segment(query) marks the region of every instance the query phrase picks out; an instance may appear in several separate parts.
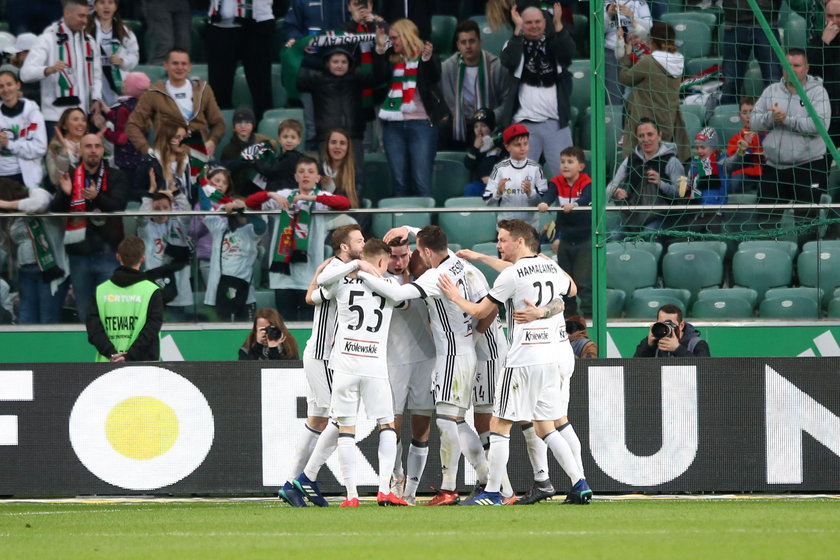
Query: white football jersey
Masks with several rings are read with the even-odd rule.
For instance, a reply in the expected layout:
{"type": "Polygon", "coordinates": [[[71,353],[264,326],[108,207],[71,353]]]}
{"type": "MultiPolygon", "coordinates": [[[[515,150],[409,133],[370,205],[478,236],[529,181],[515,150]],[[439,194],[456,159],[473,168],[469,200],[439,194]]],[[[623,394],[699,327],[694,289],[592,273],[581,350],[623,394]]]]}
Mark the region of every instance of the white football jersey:
{"type": "MultiPolygon", "coordinates": [[[[501,321],[497,315],[493,322],[484,333],[474,332],[474,342],[477,360],[484,361],[504,359],[508,348],[507,342],[501,321]]],[[[470,292],[475,296],[471,301],[478,301],[489,293],[490,287],[483,273],[471,263],[465,261],[466,265],[466,277],[470,292]]],[[[473,319],[473,328],[478,324],[479,320],[473,319]]]]}
{"type": "MultiPolygon", "coordinates": [[[[320,294],[315,299],[321,301],[314,306],[314,314],[311,335],[306,344],[304,354],[311,359],[328,360],[333,346],[336,328],[336,309],[335,302],[328,297],[329,293],[319,288],[320,294]]],[[[334,258],[325,266],[323,273],[335,268],[346,266],[339,258],[334,258]]]]}
{"type": "MultiPolygon", "coordinates": [[[[387,358],[388,337],[394,303],[373,290],[359,278],[343,277],[331,290],[338,308],[337,318],[338,324],[335,341],[329,363],[331,369],[360,376],[388,379],[387,358]]],[[[394,280],[383,278],[387,283],[394,280]]]]}
{"type": "MultiPolygon", "coordinates": [[[[397,309],[392,315],[388,341],[388,345],[391,350],[388,355],[388,363],[391,365],[410,364],[424,361],[435,358],[435,347],[430,328],[429,315],[426,306],[418,302],[414,302],[405,309],[397,309]]],[[[386,276],[401,284],[404,276],[387,274],[386,276]]]]}
{"type": "Polygon", "coordinates": [[[509,348],[505,367],[518,367],[554,363],[560,355],[558,345],[568,343],[563,314],[526,323],[514,323],[513,312],[526,307],[526,299],[538,307],[546,305],[554,299],[567,294],[571,284],[569,279],[555,262],[538,256],[519,258],[514,265],[503,270],[498,277],[489,295],[492,300],[505,305],[508,325],[509,348]]]}

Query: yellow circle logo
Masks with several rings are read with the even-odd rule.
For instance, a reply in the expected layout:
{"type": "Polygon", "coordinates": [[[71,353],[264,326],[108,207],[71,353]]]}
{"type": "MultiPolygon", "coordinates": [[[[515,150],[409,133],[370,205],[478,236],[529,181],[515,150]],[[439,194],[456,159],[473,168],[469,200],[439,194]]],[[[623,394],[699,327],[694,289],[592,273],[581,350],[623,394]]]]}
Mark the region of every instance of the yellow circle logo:
{"type": "Polygon", "coordinates": [[[142,460],[146,460],[161,456],[175,444],[178,436],[178,417],[169,405],[153,397],[138,396],[127,399],[117,404],[107,416],[105,425],[106,437],[115,451],[128,458],[142,460]]]}

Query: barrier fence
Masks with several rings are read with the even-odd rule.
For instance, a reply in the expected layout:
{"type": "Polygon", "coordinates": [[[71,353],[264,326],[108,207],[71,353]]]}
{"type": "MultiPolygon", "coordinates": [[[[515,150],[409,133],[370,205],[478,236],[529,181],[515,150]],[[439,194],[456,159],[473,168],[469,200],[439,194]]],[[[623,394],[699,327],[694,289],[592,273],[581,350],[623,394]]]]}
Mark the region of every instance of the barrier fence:
{"type": "MultiPolygon", "coordinates": [[[[305,380],[300,362],[188,363],[169,362],[116,367],[110,364],[3,364],[0,376],[0,495],[23,497],[110,494],[272,495],[289,474],[291,456],[305,417],[305,380]]],[[[839,492],[840,484],[840,358],[735,358],[682,360],[604,360],[579,362],[571,386],[570,417],[582,442],[586,477],[597,493],[768,492],[839,492]]],[[[371,419],[358,425],[358,476],[362,491],[375,491],[378,441],[371,419]]],[[[514,427],[509,474],[514,487],[519,493],[530,487],[532,472],[519,429],[514,427]]],[[[438,442],[433,434],[432,449],[420,489],[439,483],[438,442]]],[[[329,493],[340,493],[337,459],[333,456],[321,472],[322,488],[329,493]]],[[[555,462],[551,461],[552,481],[561,492],[570,485],[555,462]]],[[[461,468],[458,488],[468,490],[476,480],[471,468],[461,468]]]]}

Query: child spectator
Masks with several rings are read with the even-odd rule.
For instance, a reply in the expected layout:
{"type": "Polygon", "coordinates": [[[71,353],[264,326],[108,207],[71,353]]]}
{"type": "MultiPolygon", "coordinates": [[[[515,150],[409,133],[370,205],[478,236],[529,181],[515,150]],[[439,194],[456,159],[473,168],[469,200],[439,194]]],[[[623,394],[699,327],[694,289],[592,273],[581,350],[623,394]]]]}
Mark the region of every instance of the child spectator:
{"type": "MultiPolygon", "coordinates": [[[[489,179],[483,194],[483,199],[487,205],[510,206],[522,207],[527,206],[536,206],[547,191],[547,183],[542,169],[536,162],[528,159],[529,139],[528,129],[523,124],[513,124],[506,128],[503,134],[504,145],[510,156],[496,164],[489,179]]],[[[500,212],[497,216],[497,221],[508,219],[521,219],[531,224],[535,229],[539,229],[539,222],[536,212],[500,212]]]]}
{"type": "MultiPolygon", "coordinates": [[[[563,150],[560,155],[560,164],[561,174],[549,180],[556,188],[558,197],[557,202],[562,211],[558,212],[554,225],[554,235],[551,241],[553,251],[561,268],[573,277],[578,287],[578,306],[585,315],[591,312],[592,276],[591,237],[591,213],[581,211],[575,212],[571,211],[578,206],[591,206],[591,177],[585,172],[585,157],[582,148],[572,146],[563,150]]],[[[549,208],[545,202],[538,205],[539,212],[546,212],[549,208]]],[[[571,303],[572,297],[566,307],[570,312],[575,308],[571,303]]]]}
{"type": "MultiPolygon", "coordinates": [[[[206,216],[204,224],[212,235],[212,249],[209,275],[204,303],[209,306],[216,306],[218,320],[252,320],[256,306],[256,300],[252,283],[253,266],[258,254],[258,244],[260,237],[266,230],[266,223],[261,216],[242,214],[246,202],[240,197],[234,200],[224,197],[225,203],[220,207],[217,215],[206,216]]],[[[216,190],[205,185],[204,189],[216,190]]]]}
{"type": "Polygon", "coordinates": [[[264,142],[250,146],[242,151],[241,158],[245,161],[250,163],[251,181],[261,190],[272,190],[293,189],[297,186],[295,181],[296,165],[303,154],[297,150],[302,141],[303,127],[299,121],[292,119],[286,119],[278,125],[278,148],[275,152],[269,143],[264,142]]]}
{"type": "Polygon", "coordinates": [[[266,136],[255,132],[256,126],[256,118],[252,108],[242,106],[236,109],[233,115],[232,124],[234,133],[229,142],[222,151],[220,164],[228,170],[234,179],[231,185],[235,185],[237,192],[245,197],[262,189],[251,182],[251,177],[256,173],[250,168],[250,164],[241,158],[242,151],[256,144],[265,143],[269,144],[272,150],[276,151],[275,141],[266,136]]]}
{"type": "MultiPolygon", "coordinates": [[[[211,257],[213,246],[212,236],[204,223],[204,216],[193,216],[189,228],[189,236],[194,242],[199,269],[206,287],[208,283],[211,257]]],[[[218,167],[210,170],[206,177],[207,182],[219,193],[217,198],[227,197],[233,199],[236,193],[229,170],[223,167],[218,167]]],[[[194,210],[217,210],[223,205],[218,201],[211,200],[202,188],[199,193],[199,201],[194,205],[194,210]]]]}
{"type": "Polygon", "coordinates": [[[93,5],[93,13],[89,18],[85,32],[95,39],[102,62],[102,78],[101,82],[102,98],[107,107],[114,104],[117,99],[118,92],[122,91],[122,81],[125,75],[139,63],[139,45],[136,37],[129,27],[125,25],[119,12],[119,4],[117,0],[94,0],[93,5]]]}
{"type": "Polygon", "coordinates": [[[275,221],[271,241],[269,245],[269,285],[275,292],[276,307],[288,321],[312,321],[312,307],[305,302],[306,291],[318,265],[324,260],[324,249],[329,216],[311,214],[311,210],[347,210],[351,206],[346,196],[325,193],[318,188],[320,180],[317,161],[307,156],[301,156],[295,171],[297,187],[293,189],[282,189],[275,192],[263,191],[247,197],[246,206],[253,209],[284,210],[275,221]]]}
{"type": "Polygon", "coordinates": [[[739,148],[739,143],[745,140],[747,146],[743,165],[732,170],[729,185],[729,193],[756,192],[762,176],[762,165],[764,160],[762,142],[766,132],[756,133],[750,129],[750,116],[757,100],[753,97],[742,97],[739,106],[739,116],[743,124],[742,129],[728,140],[727,147],[727,155],[732,156],[739,148]]]}
{"type": "MultiPolygon", "coordinates": [[[[189,225],[189,216],[170,217],[163,215],[150,217],[138,217],[137,235],[145,242],[145,255],[144,264],[146,277],[160,286],[164,303],[177,321],[185,321],[187,317],[185,308],[193,303],[193,295],[190,280],[191,275],[189,265],[192,242],[187,234],[189,225]]],[[[148,195],[142,198],[140,211],[167,212],[189,210],[189,202],[182,192],[163,189],[158,189],[152,173],[148,195]]]]}
{"type": "Polygon", "coordinates": [[[138,101],[139,96],[150,86],[150,80],[147,75],[141,72],[131,72],[126,75],[122,83],[122,96],[117,99],[117,103],[107,112],[106,119],[109,124],[104,128],[103,135],[105,139],[113,145],[114,162],[116,166],[131,176],[139,164],[142,155],[129,140],[124,128],[138,101]]]}
{"type": "Polygon", "coordinates": [[[502,150],[497,146],[494,138],[491,134],[495,127],[495,115],[492,110],[485,108],[480,108],[472,116],[475,141],[467,150],[464,160],[464,165],[471,173],[471,182],[465,187],[464,196],[481,196],[484,192],[490,176],[494,167],[502,158],[502,150]]]}

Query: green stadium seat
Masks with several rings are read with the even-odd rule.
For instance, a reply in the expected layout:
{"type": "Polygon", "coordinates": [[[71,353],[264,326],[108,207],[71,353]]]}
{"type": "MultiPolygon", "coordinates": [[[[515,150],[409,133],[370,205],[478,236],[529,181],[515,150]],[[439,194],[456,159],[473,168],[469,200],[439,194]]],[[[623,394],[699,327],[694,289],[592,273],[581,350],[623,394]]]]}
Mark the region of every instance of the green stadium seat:
{"type": "Polygon", "coordinates": [[[435,156],[435,160],[442,160],[455,162],[463,165],[465,155],[465,151],[438,151],[435,156]]]}
{"type": "Polygon", "coordinates": [[[685,58],[689,58],[705,57],[711,55],[712,38],[712,27],[705,23],[688,19],[681,19],[683,20],[671,22],[676,32],[676,37],[677,41],[682,41],[682,45],[678,48],[685,58]]]}
{"type": "Polygon", "coordinates": [[[840,250],[840,239],[819,239],[821,240],[810,241],[803,244],[802,248],[802,252],[811,251],[817,251],[825,249],[836,250],[840,250]]]}
{"type": "Polygon", "coordinates": [[[796,48],[806,49],[808,45],[807,42],[807,22],[803,17],[796,13],[791,13],[782,30],[783,36],[783,43],[785,50],[796,48]]]}
{"type": "Polygon", "coordinates": [[[590,60],[586,59],[574,59],[568,69],[572,77],[572,84],[571,105],[577,108],[580,114],[584,114],[591,104],[590,92],[591,66],[590,60]]]}
{"type": "Polygon", "coordinates": [[[365,197],[370,199],[375,205],[381,199],[390,197],[393,191],[391,175],[387,160],[383,153],[371,153],[365,155],[365,160],[363,164],[363,172],[362,177],[363,181],[362,190],[365,197]]]}
{"type": "Polygon", "coordinates": [[[499,56],[506,42],[511,38],[513,29],[506,25],[499,30],[494,32],[490,27],[484,15],[475,15],[468,18],[477,22],[479,26],[482,43],[482,49],[487,51],[497,56],[499,56]]]}
{"type": "Polygon", "coordinates": [[[767,247],[780,249],[786,252],[793,261],[795,259],[798,251],[798,246],[796,242],[780,240],[772,240],[750,240],[741,242],[738,246],[738,250],[745,249],[758,249],[767,248],[767,247]]]}
{"type": "MultiPolygon", "coordinates": [[[[450,241],[458,243],[464,247],[472,247],[477,244],[487,242],[493,242],[496,238],[496,214],[491,212],[463,212],[449,213],[438,213],[438,224],[446,232],[450,241]]],[[[477,197],[457,197],[446,200],[443,206],[447,208],[462,207],[481,207],[485,206],[482,200],[477,197]]]]}
{"type": "Polygon", "coordinates": [[[835,290],[840,284],[840,248],[828,246],[822,246],[818,249],[806,250],[799,254],[797,261],[797,275],[801,286],[820,288],[825,295],[825,305],[832,298],[835,290]]]}
{"type": "Polygon", "coordinates": [[[625,291],[618,289],[610,289],[606,289],[607,309],[607,316],[611,318],[621,318],[625,302],[626,296],[625,291]]]}
{"type": "Polygon", "coordinates": [[[828,305],[827,313],[827,317],[834,319],[840,318],[840,297],[835,296],[835,297],[831,299],[828,305]]]}
{"type": "Polygon", "coordinates": [[[660,19],[661,21],[675,26],[682,22],[693,21],[703,23],[712,28],[717,25],[717,15],[704,10],[701,11],[670,12],[663,14],[660,19]]]}
{"type": "MultiPolygon", "coordinates": [[[[253,106],[252,98],[243,67],[239,66],[236,70],[233,87],[233,103],[234,107],[245,106],[253,106]]],[[[284,108],[288,100],[286,91],[282,84],[279,62],[272,65],[271,77],[272,75],[272,107],[277,108],[284,108]]]]}
{"type": "Polygon", "coordinates": [[[658,297],[665,297],[677,299],[681,301],[686,308],[691,300],[692,294],[688,289],[676,288],[661,288],[651,287],[649,288],[639,288],[633,292],[632,297],[641,297],[649,299],[654,299],[658,297]]]}
{"type": "Polygon", "coordinates": [[[694,249],[673,252],[669,250],[663,257],[662,266],[663,279],[665,287],[686,289],[691,292],[693,300],[700,289],[720,286],[723,280],[723,259],[718,253],[712,250],[699,247],[694,249]]]}
{"type": "Polygon", "coordinates": [[[698,57],[696,58],[686,60],[684,72],[685,76],[691,76],[702,72],[711,67],[722,65],[722,57],[698,57]]]}
{"type": "Polygon", "coordinates": [[[709,126],[715,129],[718,134],[718,142],[720,147],[725,149],[729,139],[740,131],[743,125],[737,113],[733,115],[717,114],[716,112],[709,120],[709,126]]]}
{"type": "MultiPolygon", "coordinates": [[[[483,254],[495,257],[499,256],[495,242],[478,243],[472,247],[472,250],[483,254]]],[[[484,264],[477,261],[471,261],[484,275],[490,285],[492,286],[499,273],[494,269],[484,264]]]]}
{"type": "MultiPolygon", "coordinates": [[[[689,104],[681,103],[680,108],[681,113],[685,121],[685,119],[687,114],[691,114],[698,119],[701,125],[705,122],[706,114],[707,109],[705,105],[689,104]]],[[[689,137],[692,139],[694,137],[689,137]]]]}
{"type": "Polygon", "coordinates": [[[584,58],[589,58],[589,21],[587,15],[577,13],[573,15],[573,30],[572,32],[577,49],[577,56],[584,58]]]}
{"type": "Polygon", "coordinates": [[[150,79],[153,84],[158,81],[166,78],[166,71],[162,66],[158,65],[137,65],[133,71],[142,72],[146,74],[150,79]]]}
{"type": "Polygon", "coordinates": [[[208,65],[205,63],[197,63],[193,62],[192,67],[190,74],[190,79],[195,79],[197,78],[206,82],[208,81],[209,76],[208,65]]]}
{"type": "Polygon", "coordinates": [[[255,294],[256,302],[257,309],[268,308],[275,308],[276,303],[274,290],[255,290],[255,294]]]}
{"type": "Polygon", "coordinates": [[[286,40],[286,32],[284,26],[284,18],[277,18],[275,21],[275,30],[271,47],[273,55],[273,61],[277,63],[281,62],[281,53],[286,40]]]}
{"type": "Polygon", "coordinates": [[[727,250],[727,246],[725,242],[721,241],[690,241],[688,242],[679,242],[673,243],[668,246],[668,253],[679,253],[689,251],[693,251],[701,249],[711,250],[720,256],[721,260],[725,259],[727,250]]]}
{"type": "Polygon", "coordinates": [[[713,111],[713,115],[738,116],[740,112],[740,108],[738,104],[723,104],[715,107],[713,111]]]}
{"type": "Polygon", "coordinates": [[[698,319],[749,319],[754,317],[754,309],[745,300],[735,297],[722,296],[715,298],[699,299],[694,303],[690,317],[698,319]]]}
{"type": "Polygon", "coordinates": [[[606,266],[607,276],[606,283],[608,288],[622,289],[628,297],[637,289],[654,286],[657,280],[657,262],[652,254],[643,250],[628,247],[622,252],[606,253],[606,266]]]}
{"type": "Polygon", "coordinates": [[[692,146],[695,135],[703,129],[703,122],[696,114],[689,112],[683,112],[682,115],[689,141],[692,146]]]}
{"type": "MultiPolygon", "coordinates": [[[[740,209],[728,210],[723,213],[723,219],[724,229],[728,232],[737,232],[748,231],[757,229],[758,225],[754,220],[754,210],[750,208],[740,209]]],[[[728,205],[751,205],[756,203],[757,199],[757,194],[753,193],[737,193],[728,195],[728,205]]]]}
{"type": "MultiPolygon", "coordinates": [[[[377,213],[373,215],[372,224],[372,232],[375,237],[381,238],[391,229],[398,226],[407,225],[418,227],[423,227],[432,223],[432,212],[412,213],[397,213],[377,213]]],[[[379,200],[377,208],[432,208],[436,205],[432,197],[394,197],[379,200]]]]}
{"type": "MultiPolygon", "coordinates": [[[[288,119],[294,119],[299,121],[303,125],[304,121],[302,108],[278,108],[272,109],[265,112],[258,126],[258,132],[276,140],[278,133],[278,126],[281,121],[288,119]]],[[[305,128],[304,130],[304,138],[305,136],[305,128]]]]}
{"type": "MultiPolygon", "coordinates": [[[[607,176],[611,177],[613,171],[617,166],[621,153],[617,146],[618,141],[621,137],[622,133],[622,106],[606,105],[604,118],[605,128],[605,142],[606,166],[607,176]]],[[[578,144],[585,150],[591,150],[592,146],[591,137],[591,112],[589,107],[587,107],[578,121],[578,144]]]]}
{"type": "Polygon", "coordinates": [[[757,248],[739,249],[733,257],[733,275],[734,285],[748,287],[756,290],[761,298],[769,288],[790,286],[792,277],[792,260],[789,253],[780,248],[768,247],[764,248],[757,248]]]}
{"type": "Polygon", "coordinates": [[[663,252],[663,247],[661,243],[654,241],[643,241],[629,241],[608,242],[606,248],[607,252],[623,252],[627,247],[647,251],[653,255],[657,263],[659,262],[663,252]]]}
{"type": "Polygon", "coordinates": [[[458,22],[457,17],[450,15],[441,15],[437,14],[432,16],[431,21],[432,30],[431,31],[431,41],[435,51],[442,61],[450,55],[455,49],[454,42],[454,32],[458,22]]]}
{"type": "MultiPolygon", "coordinates": [[[[136,235],[137,229],[137,217],[133,216],[125,216],[122,218],[124,235],[136,235]]],[[[140,211],[140,203],[133,201],[129,201],[126,205],[125,211],[140,211]]]]}
{"type": "Polygon", "coordinates": [[[737,298],[746,301],[753,310],[758,302],[758,293],[754,290],[750,288],[740,287],[731,287],[727,288],[707,288],[700,291],[697,296],[697,300],[724,298],[737,298]]]}
{"type": "Polygon", "coordinates": [[[446,200],[456,197],[460,197],[464,194],[464,189],[470,179],[469,172],[463,163],[463,155],[461,161],[455,161],[436,158],[433,167],[433,177],[432,192],[437,206],[443,206],[446,200]]]}
{"type": "Polygon", "coordinates": [[[786,288],[767,291],[767,297],[760,303],[759,312],[759,318],[790,319],[818,319],[820,314],[820,301],[822,297],[822,291],[815,288],[800,288],[786,288]]]}
{"type": "Polygon", "coordinates": [[[659,308],[667,304],[673,304],[680,308],[681,312],[685,315],[685,305],[681,299],[663,295],[652,294],[651,296],[641,295],[637,298],[635,294],[625,306],[625,314],[626,318],[641,319],[652,320],[656,318],[659,308]]]}
{"type": "Polygon", "coordinates": [[[745,73],[741,91],[743,96],[749,96],[759,98],[764,89],[764,82],[758,65],[755,65],[748,68],[747,72],[745,73]]]}

